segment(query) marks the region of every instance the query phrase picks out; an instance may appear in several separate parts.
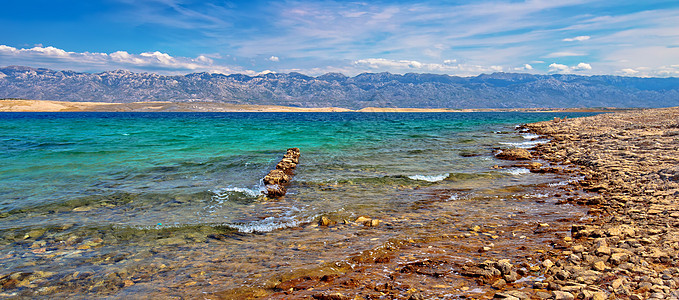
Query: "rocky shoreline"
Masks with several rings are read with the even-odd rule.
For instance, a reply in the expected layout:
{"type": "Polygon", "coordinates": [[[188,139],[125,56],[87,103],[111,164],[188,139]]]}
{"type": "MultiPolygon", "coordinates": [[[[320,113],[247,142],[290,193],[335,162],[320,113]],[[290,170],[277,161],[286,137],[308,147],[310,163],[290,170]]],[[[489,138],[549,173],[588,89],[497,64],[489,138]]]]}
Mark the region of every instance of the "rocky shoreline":
{"type": "Polygon", "coordinates": [[[348,259],[350,266],[339,266],[331,272],[292,277],[282,281],[268,297],[274,299],[488,299],[679,299],[679,112],[679,108],[664,108],[607,114],[575,119],[563,119],[524,125],[521,129],[550,139],[549,143],[539,145],[526,152],[501,151],[496,155],[506,160],[516,160],[514,166],[524,166],[533,172],[563,174],[571,178],[568,184],[542,188],[560,204],[576,205],[587,210],[587,218],[557,220],[551,223],[530,224],[533,228],[513,228],[475,226],[463,235],[455,235],[389,244],[348,259]],[[461,251],[465,259],[455,256],[446,240],[468,241],[469,246],[461,251]],[[532,241],[538,241],[538,245],[522,242],[513,234],[523,229],[530,229],[532,241]],[[473,236],[491,236],[493,243],[477,245],[473,236]],[[510,231],[513,235],[506,238],[492,235],[510,231]],[[513,243],[524,243],[516,249],[508,245],[513,243]]]}
{"type": "Polygon", "coordinates": [[[550,162],[578,167],[577,175],[584,176],[582,180],[572,183],[568,190],[578,189],[598,193],[594,196],[584,198],[568,197],[565,201],[591,206],[590,213],[599,216],[590,224],[572,224],[572,237],[567,240],[560,254],[542,262],[546,279],[535,287],[552,290],[552,296],[557,299],[679,299],[679,190],[679,108],[664,108],[603,115],[569,120],[558,120],[526,125],[531,132],[547,136],[553,141],[536,147],[534,154],[550,162]]]}

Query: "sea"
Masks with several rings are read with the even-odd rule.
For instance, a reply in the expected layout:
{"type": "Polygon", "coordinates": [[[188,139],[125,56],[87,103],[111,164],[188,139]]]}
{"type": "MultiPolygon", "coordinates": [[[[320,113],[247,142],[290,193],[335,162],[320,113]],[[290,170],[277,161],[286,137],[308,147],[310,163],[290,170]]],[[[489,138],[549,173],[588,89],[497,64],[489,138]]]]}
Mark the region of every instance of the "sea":
{"type": "Polygon", "coordinates": [[[529,187],[538,184],[564,185],[564,178],[547,174],[535,174],[494,157],[493,152],[502,148],[529,148],[548,140],[517,129],[517,125],[566,117],[588,116],[594,113],[546,112],[362,113],[194,113],[63,112],[57,113],[0,113],[0,284],[0,297],[82,297],[177,296],[240,293],[265,293],[281,280],[337,264],[362,251],[373,249],[387,242],[441,234],[487,221],[512,222],[507,216],[521,212],[538,221],[554,215],[554,205],[533,200],[545,197],[529,187]],[[292,146],[302,150],[299,164],[285,196],[273,200],[263,195],[262,179],[292,146]],[[360,217],[380,220],[373,228],[354,221],[360,217]],[[323,215],[334,223],[328,227],[317,225],[323,215]]]}

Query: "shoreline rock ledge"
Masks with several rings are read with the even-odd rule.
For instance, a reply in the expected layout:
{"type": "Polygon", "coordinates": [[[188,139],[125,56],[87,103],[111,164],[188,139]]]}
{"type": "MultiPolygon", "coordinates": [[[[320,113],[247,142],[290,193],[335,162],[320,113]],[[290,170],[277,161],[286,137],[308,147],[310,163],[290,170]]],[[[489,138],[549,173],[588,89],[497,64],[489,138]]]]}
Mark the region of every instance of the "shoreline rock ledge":
{"type": "Polygon", "coordinates": [[[261,192],[271,198],[278,198],[284,196],[287,192],[286,186],[288,185],[294,175],[294,170],[299,162],[300,153],[300,149],[295,147],[287,149],[286,153],[282,159],[277,163],[276,167],[265,176],[263,180],[266,188],[266,192],[261,192]]]}

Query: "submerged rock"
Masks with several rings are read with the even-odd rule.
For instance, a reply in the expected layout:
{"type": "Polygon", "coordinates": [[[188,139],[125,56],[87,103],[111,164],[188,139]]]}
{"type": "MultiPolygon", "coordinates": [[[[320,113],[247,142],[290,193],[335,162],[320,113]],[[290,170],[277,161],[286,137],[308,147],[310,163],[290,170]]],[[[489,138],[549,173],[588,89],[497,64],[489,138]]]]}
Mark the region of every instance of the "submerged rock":
{"type": "Polygon", "coordinates": [[[505,160],[529,160],[533,157],[532,156],[528,150],[520,148],[517,148],[513,149],[504,149],[495,155],[497,158],[505,160]]]}
{"type": "Polygon", "coordinates": [[[333,221],[327,217],[326,216],[322,216],[319,221],[319,225],[322,226],[328,226],[336,224],[338,222],[333,221]]]}

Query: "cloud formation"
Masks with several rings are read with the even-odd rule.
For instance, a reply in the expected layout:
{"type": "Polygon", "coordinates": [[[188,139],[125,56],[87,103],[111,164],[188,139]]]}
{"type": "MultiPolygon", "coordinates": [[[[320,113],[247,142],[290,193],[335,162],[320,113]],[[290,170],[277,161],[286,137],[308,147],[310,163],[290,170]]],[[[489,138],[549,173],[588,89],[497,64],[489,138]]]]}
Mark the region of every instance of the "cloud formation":
{"type": "Polygon", "coordinates": [[[577,37],[570,38],[566,38],[561,41],[564,41],[568,42],[579,41],[585,41],[590,39],[590,36],[575,36],[577,37]]]}
{"type": "Polygon", "coordinates": [[[583,71],[592,70],[592,66],[590,64],[581,62],[576,65],[572,66],[568,66],[563,64],[553,63],[549,65],[549,72],[552,73],[569,73],[573,71],[583,71]]]}
{"type": "Polygon", "coordinates": [[[146,71],[150,70],[163,73],[180,73],[208,71],[208,72],[229,74],[235,72],[247,74],[256,74],[252,71],[223,65],[215,64],[213,60],[202,54],[195,58],[175,57],[158,51],[135,54],[131,54],[125,51],[118,51],[110,53],[94,53],[86,52],[80,53],[67,51],[50,46],[46,47],[36,47],[25,49],[21,49],[5,45],[0,45],[0,61],[11,61],[17,65],[31,65],[38,62],[51,68],[87,71],[93,66],[105,66],[106,70],[119,69],[128,69],[134,71],[146,71]]]}
{"type": "MultiPolygon", "coordinates": [[[[679,28],[676,22],[679,17],[679,5],[663,0],[650,0],[628,5],[597,0],[543,1],[482,0],[478,1],[373,1],[365,2],[330,0],[325,1],[293,0],[267,2],[257,1],[198,1],[166,0],[148,1],[116,0],[112,6],[98,12],[96,19],[75,5],[63,4],[73,17],[66,21],[52,22],[54,29],[40,38],[34,34],[45,30],[27,19],[7,13],[2,22],[14,30],[5,33],[0,42],[0,65],[24,64],[37,67],[99,71],[115,68],[126,68],[136,71],[175,73],[200,71],[239,72],[253,74],[267,69],[276,72],[294,71],[316,76],[325,70],[336,70],[352,75],[362,72],[425,72],[465,75],[502,71],[538,73],[573,72],[580,74],[625,74],[639,76],[676,76],[674,65],[679,61],[679,28]],[[71,36],[58,37],[58,32],[65,33],[73,28],[81,28],[82,43],[73,42],[71,36]],[[59,47],[32,46],[36,41],[59,47]],[[100,32],[116,32],[114,38],[100,32]],[[70,49],[89,49],[81,52],[69,52],[70,49]],[[589,67],[577,63],[585,60],[589,67]]],[[[24,7],[35,6],[38,0],[25,0],[9,3],[27,3],[24,7]]],[[[51,15],[44,15],[46,22],[50,22],[51,15]]]]}
{"type": "Polygon", "coordinates": [[[453,60],[444,60],[443,63],[426,63],[410,60],[393,60],[382,58],[371,58],[353,61],[355,66],[362,70],[367,67],[368,71],[375,72],[375,71],[384,70],[394,73],[446,73],[455,74],[463,76],[467,76],[485,73],[501,72],[505,69],[501,66],[494,65],[488,66],[464,64],[460,64],[453,60]]]}

